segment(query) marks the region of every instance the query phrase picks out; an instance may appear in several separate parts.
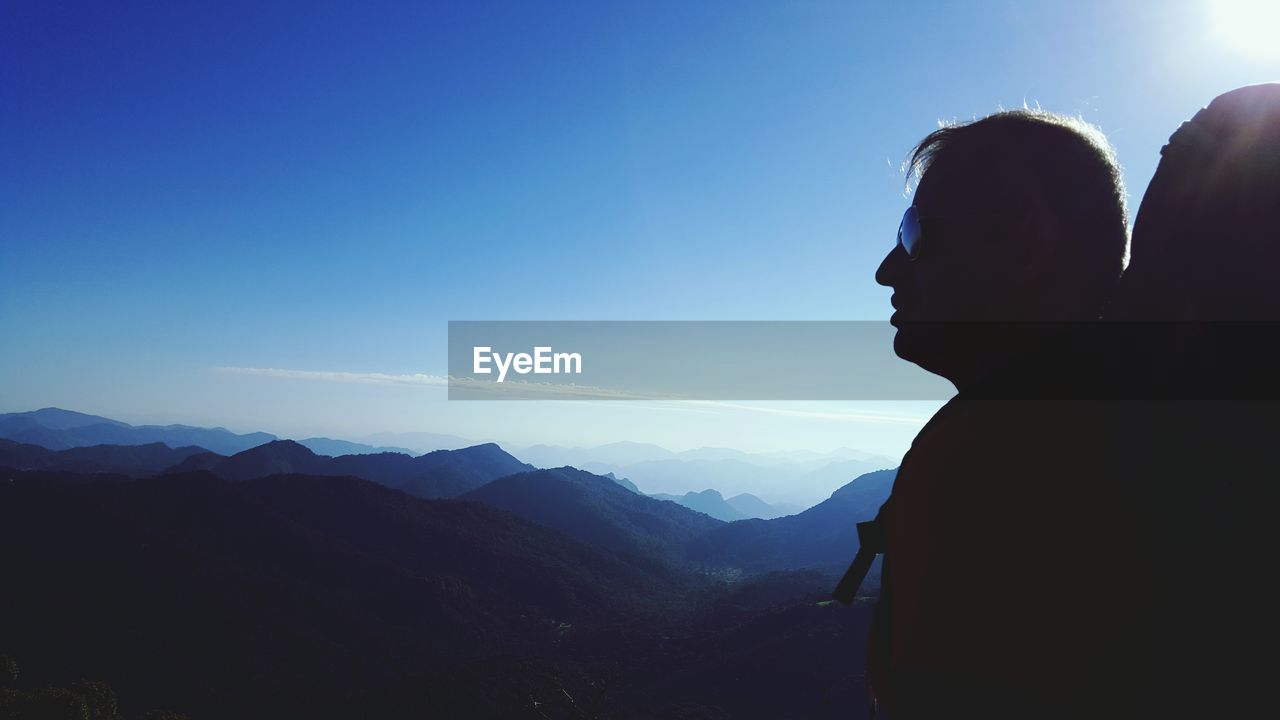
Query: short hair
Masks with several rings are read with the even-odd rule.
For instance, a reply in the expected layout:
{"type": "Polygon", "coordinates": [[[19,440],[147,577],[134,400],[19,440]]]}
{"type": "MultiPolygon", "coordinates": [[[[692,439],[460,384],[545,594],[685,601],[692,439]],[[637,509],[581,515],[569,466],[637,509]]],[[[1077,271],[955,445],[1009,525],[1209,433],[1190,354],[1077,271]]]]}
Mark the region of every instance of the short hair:
{"type": "Polygon", "coordinates": [[[1067,241],[1060,258],[1071,266],[1063,270],[1077,273],[1085,291],[1096,293],[1100,310],[1113,293],[1128,262],[1129,238],[1126,191],[1113,148],[1099,129],[1081,119],[1028,108],[999,112],[978,120],[945,125],[926,136],[910,153],[906,166],[909,179],[920,180],[931,167],[947,165],[952,171],[958,167],[976,180],[972,187],[983,187],[1020,201],[1035,201],[1064,232],[1067,241]]]}

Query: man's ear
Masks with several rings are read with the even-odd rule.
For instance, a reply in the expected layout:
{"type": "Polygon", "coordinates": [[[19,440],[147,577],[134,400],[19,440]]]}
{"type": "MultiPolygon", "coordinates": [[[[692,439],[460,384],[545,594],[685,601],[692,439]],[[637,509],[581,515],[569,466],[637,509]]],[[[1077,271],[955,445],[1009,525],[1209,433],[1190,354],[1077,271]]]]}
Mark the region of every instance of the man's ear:
{"type": "Polygon", "coordinates": [[[1053,219],[1042,199],[1038,198],[1026,203],[1019,219],[1014,227],[1017,249],[1012,255],[1016,287],[1024,287],[1042,284],[1055,273],[1061,271],[1056,266],[1060,253],[1061,243],[1068,241],[1060,224],[1053,219]]]}

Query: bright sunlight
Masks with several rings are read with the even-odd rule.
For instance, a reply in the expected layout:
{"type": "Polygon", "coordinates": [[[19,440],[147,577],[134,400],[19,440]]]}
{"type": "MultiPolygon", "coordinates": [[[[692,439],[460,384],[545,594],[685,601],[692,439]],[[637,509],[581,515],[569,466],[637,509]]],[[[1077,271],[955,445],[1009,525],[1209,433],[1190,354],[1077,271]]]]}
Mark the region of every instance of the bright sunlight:
{"type": "Polygon", "coordinates": [[[1280,39],[1275,31],[1280,27],[1280,3],[1275,0],[1213,0],[1208,3],[1213,31],[1218,40],[1234,50],[1257,59],[1280,59],[1280,39]]]}

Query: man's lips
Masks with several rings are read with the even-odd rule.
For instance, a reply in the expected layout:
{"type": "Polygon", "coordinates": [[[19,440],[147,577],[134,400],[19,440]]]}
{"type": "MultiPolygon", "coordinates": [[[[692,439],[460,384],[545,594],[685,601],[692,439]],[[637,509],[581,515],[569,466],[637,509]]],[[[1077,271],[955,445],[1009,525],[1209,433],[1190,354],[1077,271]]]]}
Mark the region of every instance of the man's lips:
{"type": "Polygon", "coordinates": [[[904,315],[910,311],[912,303],[905,301],[895,293],[890,299],[890,302],[895,311],[891,315],[889,319],[892,324],[900,315],[904,315]]]}

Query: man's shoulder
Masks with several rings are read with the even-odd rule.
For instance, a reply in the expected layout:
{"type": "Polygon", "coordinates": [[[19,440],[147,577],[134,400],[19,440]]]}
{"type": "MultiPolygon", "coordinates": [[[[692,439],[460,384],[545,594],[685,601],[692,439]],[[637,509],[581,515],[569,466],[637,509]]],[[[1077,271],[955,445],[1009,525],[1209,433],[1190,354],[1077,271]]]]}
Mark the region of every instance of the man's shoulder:
{"type": "Polygon", "coordinates": [[[1041,428],[1061,426],[1075,427],[1085,410],[1081,403],[1061,400],[1019,399],[960,394],[948,401],[924,426],[912,443],[912,450],[917,451],[939,445],[957,445],[987,453],[991,448],[1007,445],[1010,435],[1035,435],[1041,428]]]}
{"type": "Polygon", "coordinates": [[[1076,476],[1098,470],[1104,459],[1106,446],[1099,434],[1106,427],[1099,417],[1104,410],[1094,403],[1070,400],[1022,400],[958,395],[946,404],[920,432],[903,460],[898,481],[973,485],[1038,480],[1042,482],[1057,476],[1076,476]]]}

